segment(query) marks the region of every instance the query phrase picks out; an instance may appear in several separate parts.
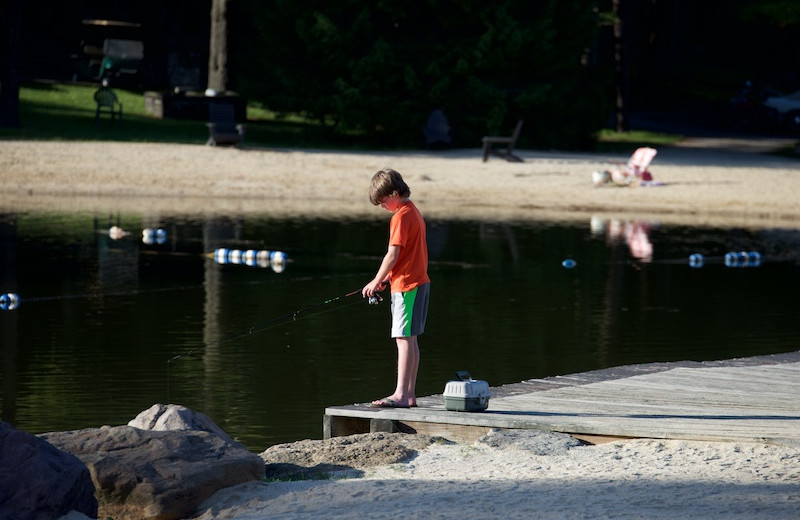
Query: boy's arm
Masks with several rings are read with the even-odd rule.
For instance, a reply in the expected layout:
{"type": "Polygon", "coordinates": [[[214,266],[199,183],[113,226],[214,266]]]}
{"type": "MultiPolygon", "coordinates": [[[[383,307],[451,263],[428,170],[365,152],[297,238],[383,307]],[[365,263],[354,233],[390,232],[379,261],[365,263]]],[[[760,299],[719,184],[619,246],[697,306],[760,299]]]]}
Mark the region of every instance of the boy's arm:
{"type": "Polygon", "coordinates": [[[389,280],[388,279],[389,274],[397,261],[400,252],[401,246],[397,245],[390,245],[378,271],[374,278],[362,289],[362,297],[370,297],[374,295],[374,293],[381,289],[384,282],[389,280]]]}

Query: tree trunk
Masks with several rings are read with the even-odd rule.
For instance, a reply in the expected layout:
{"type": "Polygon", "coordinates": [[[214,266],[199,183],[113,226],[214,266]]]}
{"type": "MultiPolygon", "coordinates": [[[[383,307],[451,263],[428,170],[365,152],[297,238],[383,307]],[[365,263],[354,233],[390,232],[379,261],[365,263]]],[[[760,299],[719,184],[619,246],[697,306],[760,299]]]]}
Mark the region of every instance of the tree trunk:
{"type": "Polygon", "coordinates": [[[628,82],[627,65],[625,57],[625,51],[624,24],[622,10],[622,0],[612,0],[612,11],[614,20],[613,25],[614,55],[616,100],[615,101],[615,131],[622,132],[629,130],[627,99],[627,84],[628,82]]]}
{"type": "Polygon", "coordinates": [[[208,76],[207,87],[219,93],[224,93],[227,89],[227,32],[226,9],[227,0],[212,0],[208,76]]]}
{"type": "Polygon", "coordinates": [[[0,101],[0,127],[20,127],[19,112],[19,77],[17,69],[19,61],[22,24],[22,9],[21,0],[4,0],[4,9],[0,31],[2,37],[0,47],[0,101]]]}

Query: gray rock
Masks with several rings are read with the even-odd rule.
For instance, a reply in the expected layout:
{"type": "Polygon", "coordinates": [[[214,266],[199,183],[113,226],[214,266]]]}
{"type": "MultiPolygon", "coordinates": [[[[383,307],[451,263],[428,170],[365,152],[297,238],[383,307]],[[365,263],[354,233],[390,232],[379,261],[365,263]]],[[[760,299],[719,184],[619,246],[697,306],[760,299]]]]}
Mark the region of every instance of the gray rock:
{"type": "Polygon", "coordinates": [[[306,440],[272,446],[260,454],[266,465],[266,478],[278,480],[308,480],[329,478],[333,472],[344,472],[350,477],[360,476],[363,468],[385,465],[409,460],[419,451],[436,442],[437,438],[422,434],[414,435],[398,433],[370,433],[339,437],[323,440],[306,440]]]}
{"type": "Polygon", "coordinates": [[[205,414],[194,411],[181,405],[169,404],[155,404],[148,409],[142,412],[129,422],[128,426],[146,430],[159,431],[184,430],[204,431],[216,434],[232,444],[236,442],[230,437],[205,414]]]}
{"type": "Polygon", "coordinates": [[[58,520],[94,520],[94,517],[89,517],[82,513],[81,513],[74,510],[59,518],[58,520]]]}
{"type": "Polygon", "coordinates": [[[556,455],[562,455],[574,448],[585,444],[569,435],[555,432],[532,430],[512,430],[492,429],[488,434],[480,438],[475,442],[498,448],[512,448],[527,451],[539,456],[556,455]]]}
{"type": "Polygon", "coordinates": [[[240,483],[263,478],[265,465],[261,459],[238,444],[232,444],[215,434],[202,431],[149,431],[128,426],[106,427],[102,428],[44,434],[43,438],[57,447],[80,458],[88,467],[95,485],[100,517],[112,517],[116,520],[133,519],[173,520],[190,516],[201,502],[220,489],[240,483]]]}
{"type": "Polygon", "coordinates": [[[97,514],[98,504],[94,496],[95,489],[86,465],[74,456],[59,450],[44,440],[23,431],[17,430],[7,423],[0,421],[0,518],[7,520],[50,520],[64,515],[74,510],[95,518],[97,514]]]}

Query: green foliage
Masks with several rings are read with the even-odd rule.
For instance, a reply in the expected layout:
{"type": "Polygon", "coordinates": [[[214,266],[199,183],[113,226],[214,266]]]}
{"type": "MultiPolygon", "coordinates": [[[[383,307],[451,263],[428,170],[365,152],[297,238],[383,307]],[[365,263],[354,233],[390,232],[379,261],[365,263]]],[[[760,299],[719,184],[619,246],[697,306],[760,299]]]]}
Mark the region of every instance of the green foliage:
{"type": "Polygon", "coordinates": [[[238,77],[239,91],[278,113],[302,112],[334,133],[357,133],[365,135],[370,145],[415,146],[422,144],[422,127],[430,111],[440,107],[450,119],[456,146],[475,146],[483,134],[507,133],[521,117],[527,122],[519,144],[568,147],[585,144],[609,114],[608,73],[581,60],[597,39],[598,24],[591,0],[573,2],[506,0],[495,2],[432,0],[412,2],[393,0],[366,3],[353,0],[334,2],[276,0],[268,10],[256,2],[238,2],[233,58],[240,61],[235,69],[247,72],[238,77]]]}
{"type": "Polygon", "coordinates": [[[742,7],[742,12],[743,18],[747,20],[754,19],[763,19],[778,27],[784,27],[800,23],[800,4],[795,0],[761,0],[759,3],[747,4],[742,7]]]}

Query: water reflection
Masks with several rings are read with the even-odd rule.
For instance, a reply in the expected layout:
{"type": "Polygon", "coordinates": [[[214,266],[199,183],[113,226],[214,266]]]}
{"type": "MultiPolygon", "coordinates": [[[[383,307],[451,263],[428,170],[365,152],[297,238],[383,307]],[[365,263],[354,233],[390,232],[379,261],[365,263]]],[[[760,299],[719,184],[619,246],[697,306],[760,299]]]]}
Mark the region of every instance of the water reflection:
{"type": "Polygon", "coordinates": [[[627,245],[633,258],[643,262],[650,262],[653,257],[653,245],[649,238],[649,234],[652,227],[657,226],[657,223],[639,220],[625,221],[617,219],[605,219],[598,217],[591,217],[590,226],[593,234],[603,236],[608,244],[615,244],[623,242],[627,245]]]}
{"type": "MultiPolygon", "coordinates": [[[[34,432],[123,424],[156,402],[176,402],[203,412],[253,450],[305,437],[319,438],[324,406],[367,401],[388,394],[395,381],[395,349],[388,335],[389,310],[385,305],[370,306],[359,298],[333,298],[361,287],[374,273],[386,242],[384,220],[342,221],[169,216],[20,214],[0,216],[1,260],[0,293],[17,292],[22,300],[18,310],[0,312],[2,345],[2,419],[34,432]],[[243,251],[284,251],[290,260],[280,269],[252,267],[244,263],[218,262],[213,253],[221,248],[243,251]],[[163,240],[145,240],[144,229],[164,230],[163,240]],[[112,237],[113,225],[130,233],[112,237]],[[314,308],[295,316],[294,310],[314,308]]],[[[418,388],[421,395],[440,393],[454,371],[463,369],[496,385],[623,364],[690,359],[716,359],[794,350],[800,328],[794,295],[798,288],[795,251],[800,241],[797,231],[666,227],[650,222],[595,220],[586,223],[429,221],[432,294],[428,331],[420,339],[422,358],[418,388]],[[734,270],[721,261],[727,251],[761,251],[761,266],[734,270]],[[689,265],[688,257],[697,252],[710,259],[700,270],[689,265]],[[564,258],[576,259],[575,268],[563,268],[564,258]]]]}

